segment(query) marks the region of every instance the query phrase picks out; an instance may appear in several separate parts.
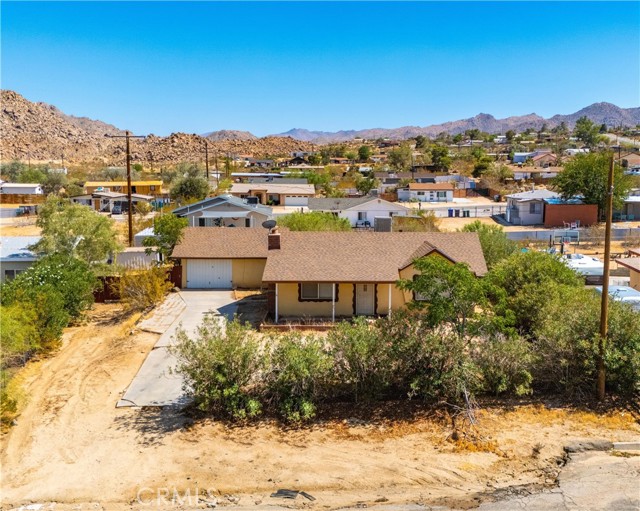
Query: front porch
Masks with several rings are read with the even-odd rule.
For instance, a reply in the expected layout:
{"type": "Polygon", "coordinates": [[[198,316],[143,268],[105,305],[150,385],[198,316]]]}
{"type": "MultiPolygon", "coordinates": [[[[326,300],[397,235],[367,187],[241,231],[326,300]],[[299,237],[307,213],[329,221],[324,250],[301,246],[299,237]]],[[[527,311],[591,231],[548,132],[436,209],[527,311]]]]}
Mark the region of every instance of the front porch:
{"type": "Polygon", "coordinates": [[[359,316],[375,317],[380,316],[390,316],[393,310],[405,304],[405,298],[403,292],[396,288],[395,283],[371,282],[342,282],[338,283],[316,282],[281,282],[269,284],[268,312],[275,325],[284,322],[291,324],[311,323],[320,324],[330,323],[359,316]]]}

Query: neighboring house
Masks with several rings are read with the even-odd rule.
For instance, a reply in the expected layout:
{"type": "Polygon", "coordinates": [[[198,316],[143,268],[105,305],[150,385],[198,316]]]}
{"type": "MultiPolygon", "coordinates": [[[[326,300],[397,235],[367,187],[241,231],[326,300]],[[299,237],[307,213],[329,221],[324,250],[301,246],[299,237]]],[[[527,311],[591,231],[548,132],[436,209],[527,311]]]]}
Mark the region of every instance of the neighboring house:
{"type": "Polygon", "coordinates": [[[557,164],[557,156],[550,152],[542,152],[534,155],[531,159],[532,163],[537,167],[546,168],[557,164]]]}
{"type": "MultiPolygon", "coordinates": [[[[128,190],[127,181],[87,181],[84,186],[84,194],[92,194],[95,192],[113,192],[127,194],[128,190]]],[[[159,197],[165,195],[163,188],[163,182],[160,180],[151,180],[147,181],[131,181],[131,193],[134,194],[148,195],[154,197],[159,197]]]]}
{"type": "Polygon", "coordinates": [[[44,193],[41,185],[36,183],[12,183],[4,182],[0,184],[0,194],[13,195],[41,195],[44,193]]]}
{"type": "Polygon", "coordinates": [[[385,200],[369,196],[365,197],[353,198],[313,198],[309,199],[308,207],[310,211],[318,211],[334,213],[339,217],[348,219],[353,227],[364,225],[367,221],[373,227],[375,217],[389,217],[397,215],[406,216],[411,210],[401,205],[392,203],[385,200]]]}
{"type": "Polygon", "coordinates": [[[512,159],[512,163],[515,164],[519,164],[524,163],[528,160],[532,158],[535,154],[534,152],[515,152],[512,159]]]}
{"type": "Polygon", "coordinates": [[[451,183],[446,182],[444,183],[410,183],[407,188],[398,189],[398,200],[401,201],[438,202],[449,202],[453,201],[453,197],[455,186],[451,183]]]}
{"type": "MultiPolygon", "coordinates": [[[[72,202],[88,206],[97,211],[110,213],[114,211],[120,214],[128,211],[128,198],[126,193],[106,191],[93,192],[94,193],[71,197],[70,199],[72,202]]],[[[134,212],[138,203],[150,203],[154,199],[152,196],[132,193],[132,202],[134,212]]]]}
{"type": "Polygon", "coordinates": [[[13,279],[20,273],[26,270],[38,259],[37,255],[27,248],[42,239],[38,236],[17,236],[15,237],[4,237],[0,238],[0,265],[1,269],[0,278],[0,282],[13,279]]]}
{"type": "Polygon", "coordinates": [[[534,189],[534,190],[507,195],[506,221],[515,225],[535,225],[544,223],[544,199],[560,199],[560,194],[544,189],[534,189]]]}
{"type": "Polygon", "coordinates": [[[188,227],[184,230],[181,242],[176,246],[171,257],[180,260],[182,267],[182,283],[185,288],[211,288],[215,289],[258,288],[262,286],[262,278],[267,256],[268,231],[264,229],[235,229],[211,227],[188,227]]]}
{"type": "Polygon", "coordinates": [[[307,206],[308,199],[315,196],[315,187],[311,184],[280,184],[275,181],[264,183],[234,183],[229,193],[234,196],[241,198],[257,197],[260,204],[265,204],[287,206],[307,206]]]}
{"type": "Polygon", "coordinates": [[[514,180],[527,180],[531,179],[536,180],[546,180],[555,178],[564,169],[561,167],[549,167],[545,168],[537,167],[518,167],[513,169],[514,176],[514,180]]]}
{"type": "Polygon", "coordinates": [[[425,256],[442,257],[454,263],[466,263],[477,276],[484,275],[487,269],[477,233],[311,232],[285,232],[268,234],[269,248],[262,280],[273,290],[270,311],[276,322],[284,318],[314,317],[335,319],[341,317],[386,315],[405,306],[414,299],[412,293],[400,290],[396,285],[398,279],[411,279],[417,274],[413,264],[414,260],[425,256]]]}
{"type": "Polygon", "coordinates": [[[250,158],[248,161],[248,165],[246,165],[250,167],[265,168],[273,168],[275,165],[275,161],[270,159],[265,159],[259,160],[261,159],[250,158]]]}
{"type": "Polygon", "coordinates": [[[574,148],[570,148],[565,150],[563,154],[566,156],[574,156],[578,154],[584,154],[589,153],[589,149],[587,148],[580,148],[578,149],[574,148]]]}
{"type": "Polygon", "coordinates": [[[625,199],[623,208],[620,216],[620,220],[631,221],[636,220],[640,220],[640,189],[631,189],[629,196],[625,199]]]}
{"type": "Polygon", "coordinates": [[[620,258],[616,259],[617,264],[625,267],[630,270],[630,281],[629,286],[639,291],[640,291],[640,247],[639,249],[635,249],[635,251],[630,249],[629,252],[632,257],[628,258],[620,258]]]}
{"type": "Polygon", "coordinates": [[[247,199],[243,199],[227,194],[208,198],[201,201],[175,209],[172,213],[176,216],[189,219],[189,226],[196,227],[261,227],[261,223],[272,217],[272,208],[255,203],[250,203],[247,199]]]}

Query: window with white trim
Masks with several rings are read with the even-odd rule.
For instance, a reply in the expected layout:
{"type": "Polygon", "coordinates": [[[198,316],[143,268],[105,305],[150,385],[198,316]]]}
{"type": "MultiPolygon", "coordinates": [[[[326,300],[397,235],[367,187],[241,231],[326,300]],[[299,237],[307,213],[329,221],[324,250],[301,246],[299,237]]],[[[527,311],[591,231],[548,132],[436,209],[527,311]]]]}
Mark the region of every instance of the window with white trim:
{"type": "Polygon", "coordinates": [[[529,212],[531,214],[538,214],[542,213],[542,204],[538,202],[532,202],[530,203],[529,212]]]}
{"type": "Polygon", "coordinates": [[[361,221],[367,220],[367,213],[366,211],[364,212],[358,212],[358,220],[361,221]]]}

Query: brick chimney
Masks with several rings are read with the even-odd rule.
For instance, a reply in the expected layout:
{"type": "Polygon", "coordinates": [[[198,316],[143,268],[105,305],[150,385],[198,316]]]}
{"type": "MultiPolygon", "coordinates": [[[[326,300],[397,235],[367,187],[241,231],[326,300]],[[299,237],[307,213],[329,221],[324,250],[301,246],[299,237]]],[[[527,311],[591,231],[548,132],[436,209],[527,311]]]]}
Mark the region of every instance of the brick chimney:
{"type": "Polygon", "coordinates": [[[279,250],[280,248],[280,233],[275,229],[273,229],[268,235],[268,250],[279,250]]]}

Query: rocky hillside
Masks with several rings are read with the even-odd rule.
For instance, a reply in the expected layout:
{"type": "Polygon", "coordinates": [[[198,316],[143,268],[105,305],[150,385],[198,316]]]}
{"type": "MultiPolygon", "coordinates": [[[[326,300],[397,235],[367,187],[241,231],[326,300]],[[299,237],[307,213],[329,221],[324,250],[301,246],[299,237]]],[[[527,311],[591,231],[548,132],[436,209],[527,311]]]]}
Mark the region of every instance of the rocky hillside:
{"type": "MultiPolygon", "coordinates": [[[[101,121],[66,115],[55,107],[47,104],[30,102],[19,94],[8,90],[2,90],[0,100],[0,160],[5,161],[16,159],[38,161],[60,160],[64,156],[65,161],[75,163],[93,161],[101,161],[108,165],[121,165],[125,163],[124,140],[106,138],[105,134],[124,134],[122,130],[101,121]]],[[[245,154],[257,157],[287,155],[295,151],[312,151],[315,146],[311,143],[294,139],[290,137],[274,136],[259,139],[247,132],[224,131],[207,134],[207,138],[197,135],[178,133],[165,137],[150,136],[140,140],[132,140],[132,161],[147,164],[170,164],[185,161],[203,162],[204,158],[204,143],[208,141],[210,158],[232,154],[245,154]]]]}
{"type": "Polygon", "coordinates": [[[410,138],[420,135],[434,137],[443,132],[454,134],[461,133],[470,129],[477,129],[490,133],[503,133],[509,130],[519,132],[528,128],[539,129],[546,123],[548,127],[552,128],[565,122],[571,129],[580,116],[586,116],[599,125],[603,123],[609,126],[634,126],[640,123],[640,108],[634,108],[624,109],[612,104],[603,102],[594,104],[568,115],[556,115],[548,119],[542,117],[534,113],[521,116],[514,116],[502,119],[497,119],[489,114],[481,113],[471,118],[423,127],[409,126],[392,129],[385,129],[381,128],[358,130],[346,130],[334,132],[311,131],[299,128],[293,129],[280,135],[289,136],[297,139],[319,143],[346,141],[356,138],[375,139],[380,138],[403,139],[410,138]]]}

